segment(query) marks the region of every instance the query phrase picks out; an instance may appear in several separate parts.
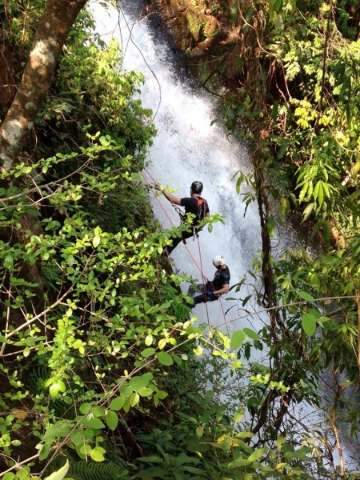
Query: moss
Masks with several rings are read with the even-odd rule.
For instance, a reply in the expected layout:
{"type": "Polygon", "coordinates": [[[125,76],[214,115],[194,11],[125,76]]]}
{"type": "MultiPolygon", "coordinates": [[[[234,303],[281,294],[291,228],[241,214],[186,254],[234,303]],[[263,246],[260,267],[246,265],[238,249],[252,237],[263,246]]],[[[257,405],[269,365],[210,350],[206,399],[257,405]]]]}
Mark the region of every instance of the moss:
{"type": "Polygon", "coordinates": [[[197,15],[192,11],[188,10],[186,13],[186,17],[189,30],[192,36],[197,43],[200,39],[200,34],[203,27],[203,24],[198,15],[197,15]]]}
{"type": "Polygon", "coordinates": [[[204,39],[209,38],[215,35],[218,30],[218,23],[215,17],[210,15],[206,15],[197,12],[193,10],[188,10],[186,13],[187,26],[190,33],[194,40],[198,42],[204,39]]]}
{"type": "Polygon", "coordinates": [[[205,37],[208,38],[213,37],[217,32],[219,28],[218,22],[214,16],[207,15],[203,30],[204,34],[205,37]]]}

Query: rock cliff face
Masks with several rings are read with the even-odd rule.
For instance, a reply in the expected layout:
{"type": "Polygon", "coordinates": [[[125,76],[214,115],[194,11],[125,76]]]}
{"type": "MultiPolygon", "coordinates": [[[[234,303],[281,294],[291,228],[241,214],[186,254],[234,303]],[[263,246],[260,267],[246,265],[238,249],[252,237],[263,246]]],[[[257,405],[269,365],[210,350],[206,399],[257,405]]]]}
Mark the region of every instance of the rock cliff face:
{"type": "Polygon", "coordinates": [[[220,27],[218,19],[211,14],[211,10],[207,8],[206,2],[203,0],[191,1],[193,0],[150,0],[149,3],[152,9],[159,12],[173,33],[177,46],[191,55],[194,55],[194,48],[196,56],[196,49],[201,50],[201,45],[205,42],[209,43],[219,33],[220,27]]]}
{"type": "Polygon", "coordinates": [[[188,60],[188,66],[195,72],[202,82],[207,82],[210,76],[214,80],[220,74],[222,78],[221,84],[235,80],[239,75],[242,65],[240,54],[243,46],[240,30],[241,26],[238,15],[238,9],[233,9],[231,0],[221,2],[202,0],[148,0],[148,5],[151,10],[159,13],[167,25],[174,38],[177,47],[185,53],[188,60]]]}
{"type": "Polygon", "coordinates": [[[265,43],[266,35],[266,2],[255,5],[249,0],[147,0],[148,10],[159,13],[171,32],[177,46],[185,55],[188,66],[200,81],[204,87],[216,92],[236,94],[238,90],[245,85],[249,94],[253,97],[261,99],[266,95],[264,85],[261,81],[262,75],[262,65],[268,70],[267,61],[264,57],[261,45],[265,43]]]}

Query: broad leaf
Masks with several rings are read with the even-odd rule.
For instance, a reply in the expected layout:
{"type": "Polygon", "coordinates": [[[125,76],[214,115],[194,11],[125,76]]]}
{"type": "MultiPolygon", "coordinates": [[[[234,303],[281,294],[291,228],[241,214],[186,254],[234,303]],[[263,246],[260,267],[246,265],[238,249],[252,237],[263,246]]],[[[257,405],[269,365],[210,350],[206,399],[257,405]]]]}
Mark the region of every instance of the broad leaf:
{"type": "Polygon", "coordinates": [[[246,337],[246,336],[243,330],[238,330],[232,334],[231,341],[231,348],[235,349],[240,347],[240,346],[244,341],[246,337]]]}
{"type": "Polygon", "coordinates": [[[66,461],[63,467],[62,467],[58,470],[45,478],[44,480],[63,480],[65,477],[69,469],[69,462],[67,459],[66,461]]]}
{"type": "Polygon", "coordinates": [[[103,462],[105,459],[104,455],[105,453],[106,452],[104,448],[97,446],[99,447],[96,447],[89,452],[91,458],[96,462],[103,462]]]}
{"type": "Polygon", "coordinates": [[[160,363],[165,366],[170,366],[173,364],[173,360],[171,356],[171,355],[166,352],[161,352],[159,353],[158,353],[157,357],[160,363]]]}
{"type": "Polygon", "coordinates": [[[318,311],[316,310],[311,310],[303,314],[302,319],[302,325],[303,329],[306,334],[306,335],[311,336],[315,334],[316,328],[317,319],[318,319],[320,315],[318,311]]]}
{"type": "Polygon", "coordinates": [[[116,430],[118,423],[118,418],[117,414],[113,411],[109,411],[105,417],[105,422],[109,429],[113,431],[116,430]]]}

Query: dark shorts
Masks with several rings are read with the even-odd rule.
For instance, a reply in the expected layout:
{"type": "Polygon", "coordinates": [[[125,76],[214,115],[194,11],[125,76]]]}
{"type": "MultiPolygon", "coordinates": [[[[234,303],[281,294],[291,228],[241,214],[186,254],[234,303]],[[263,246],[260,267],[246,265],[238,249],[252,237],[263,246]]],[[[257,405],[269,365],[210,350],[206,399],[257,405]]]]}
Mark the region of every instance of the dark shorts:
{"type": "Polygon", "coordinates": [[[194,228],[194,226],[189,226],[188,230],[185,231],[181,233],[181,236],[173,238],[171,241],[171,244],[166,247],[165,248],[165,253],[168,255],[173,251],[180,242],[182,242],[186,243],[186,240],[194,236],[194,234],[197,235],[197,233],[202,229],[200,228],[194,228]]]}
{"type": "Polygon", "coordinates": [[[204,292],[201,294],[194,297],[193,300],[195,305],[200,303],[204,303],[213,301],[218,300],[219,296],[214,294],[213,292],[214,288],[212,282],[208,281],[203,287],[204,292]]]}

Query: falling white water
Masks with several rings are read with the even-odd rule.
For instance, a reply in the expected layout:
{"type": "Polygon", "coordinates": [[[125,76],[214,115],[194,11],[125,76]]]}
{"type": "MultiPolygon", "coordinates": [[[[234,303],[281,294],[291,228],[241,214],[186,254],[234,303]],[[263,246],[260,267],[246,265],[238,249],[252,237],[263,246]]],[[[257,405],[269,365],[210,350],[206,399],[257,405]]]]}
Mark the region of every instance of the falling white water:
{"type": "MultiPolygon", "coordinates": [[[[197,241],[188,239],[186,246],[181,242],[172,254],[176,270],[191,276],[198,281],[202,281],[200,267],[207,278],[212,279],[214,271],[211,261],[215,255],[224,255],[231,272],[231,284],[237,284],[249,270],[261,247],[261,236],[258,212],[256,202],[250,205],[244,218],[245,205],[235,190],[234,174],[240,170],[245,173],[251,172],[251,166],[245,147],[227,137],[223,128],[213,123],[216,116],[211,97],[192,88],[189,81],[183,78],[174,66],[174,56],[166,40],[157,32],[152,31],[145,19],[141,20],[136,10],[138,2],[129,0],[121,2],[127,13],[110,8],[104,8],[100,2],[94,0],[90,5],[96,22],[96,30],[104,41],[118,39],[124,54],[122,69],[142,72],[145,79],[141,94],[143,106],[154,110],[157,134],[149,153],[149,164],[144,174],[145,180],[149,182],[153,178],[161,184],[171,186],[179,197],[189,196],[190,185],[195,179],[204,183],[203,196],[207,199],[212,213],[219,212],[224,218],[224,224],[217,224],[210,234],[205,228],[200,234],[201,261],[197,241]]],[[[246,309],[252,311],[250,316],[241,307],[241,302],[224,298],[220,301],[199,305],[193,310],[202,323],[209,319],[211,325],[234,330],[245,327],[254,327],[257,331],[266,319],[263,315],[254,313],[260,309],[253,300],[246,304],[246,309]],[[227,310],[226,321],[224,315],[227,310]]],[[[179,217],[166,199],[152,197],[153,212],[165,229],[179,223],[179,217]]],[[[327,426],[323,416],[318,411],[314,412],[307,404],[302,403],[291,411],[313,429],[326,430],[327,426]]],[[[230,292],[227,297],[245,298],[254,290],[244,285],[239,293],[230,292]]],[[[348,440],[346,446],[346,460],[353,465],[358,448],[353,451],[348,440]]],[[[285,236],[281,235],[281,248],[286,248],[289,230],[285,236]]],[[[248,276],[248,280],[254,284],[253,278],[248,276]]]]}
{"type": "MultiPolygon", "coordinates": [[[[92,6],[96,21],[96,30],[105,41],[115,38],[124,46],[123,69],[141,71],[145,79],[141,97],[144,106],[156,112],[155,122],[157,135],[149,153],[149,164],[145,173],[145,180],[151,180],[148,174],[162,184],[171,186],[179,197],[189,196],[190,185],[195,179],[204,183],[203,196],[207,199],[211,213],[219,212],[224,218],[224,224],[216,224],[210,234],[206,227],[199,235],[201,258],[198,242],[190,238],[185,245],[181,242],[172,254],[176,270],[188,274],[201,283],[201,266],[205,277],[212,279],[215,271],[211,261],[214,256],[223,254],[231,272],[231,284],[238,283],[251,267],[253,259],[260,249],[260,229],[257,204],[251,204],[244,218],[245,205],[235,191],[234,174],[240,170],[248,174],[251,170],[246,148],[228,138],[224,130],[213,122],[216,116],[211,98],[194,90],[187,80],[182,79],[172,68],[168,58],[173,56],[166,41],[158,38],[147,25],[146,21],[133,17],[127,13],[125,19],[123,12],[104,8],[94,2],[92,6]]],[[[225,321],[223,312],[233,307],[225,317],[231,330],[251,326],[249,318],[239,310],[240,302],[228,301],[224,296],[221,301],[207,303],[209,321],[213,325],[223,325],[225,321]]],[[[154,213],[165,229],[179,223],[179,216],[165,198],[152,198],[154,213]]],[[[202,303],[193,310],[201,321],[207,321],[206,305],[202,303]]],[[[249,294],[246,285],[240,293],[229,292],[228,298],[245,297],[249,294]]],[[[261,324],[255,323],[254,327],[259,328],[261,324]]]]}

